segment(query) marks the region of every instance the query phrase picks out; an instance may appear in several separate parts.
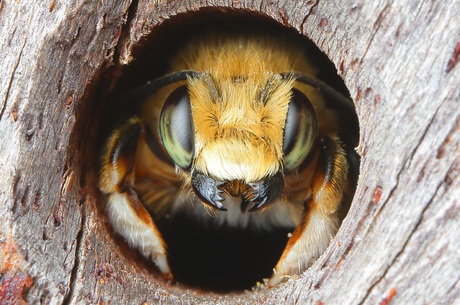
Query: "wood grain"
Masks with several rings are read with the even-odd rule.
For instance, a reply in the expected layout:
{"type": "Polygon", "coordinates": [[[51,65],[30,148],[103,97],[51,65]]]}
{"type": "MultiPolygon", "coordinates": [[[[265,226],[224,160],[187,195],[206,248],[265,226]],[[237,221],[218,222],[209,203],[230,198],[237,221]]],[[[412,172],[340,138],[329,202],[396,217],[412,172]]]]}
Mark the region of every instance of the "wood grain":
{"type": "Polygon", "coordinates": [[[460,241],[458,237],[460,204],[460,106],[459,28],[460,4],[459,0],[390,2],[380,1],[224,1],[82,1],[64,2],[52,0],[37,3],[4,0],[0,2],[0,51],[2,55],[0,77],[0,271],[0,279],[31,276],[30,288],[16,290],[28,304],[370,304],[460,304],[460,241]],[[117,80],[117,68],[134,60],[133,49],[160,24],[182,13],[195,12],[204,7],[217,7],[220,12],[233,9],[265,15],[306,35],[332,60],[352,94],[360,121],[360,144],[358,150],[362,157],[358,187],[351,209],[338,234],[327,251],[307,272],[273,289],[222,295],[201,292],[162,282],[149,266],[124,254],[131,252],[115,242],[100,211],[92,154],[97,153],[87,143],[98,139],[97,124],[89,113],[101,111],[98,88],[110,87],[110,76],[117,80]]]}

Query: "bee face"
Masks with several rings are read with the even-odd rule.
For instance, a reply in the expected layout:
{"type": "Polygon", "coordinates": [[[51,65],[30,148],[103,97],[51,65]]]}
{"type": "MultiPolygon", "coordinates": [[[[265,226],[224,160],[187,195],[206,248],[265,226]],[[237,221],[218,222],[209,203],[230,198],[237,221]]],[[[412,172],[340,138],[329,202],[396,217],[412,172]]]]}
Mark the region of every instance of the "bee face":
{"type": "Polygon", "coordinates": [[[156,225],[156,220],[185,215],[189,220],[214,225],[213,230],[223,224],[237,230],[294,230],[268,284],[275,285],[285,277],[302,272],[325,250],[339,223],[338,212],[346,189],[351,188],[348,182],[349,163],[337,133],[333,112],[326,109],[322,94],[312,87],[318,88],[333,99],[349,101],[313,76],[316,72],[303,50],[282,40],[271,39],[266,36],[239,35],[215,36],[192,42],[171,59],[171,73],[151,82],[129,94],[128,98],[143,99],[140,113],[115,131],[107,142],[103,157],[99,187],[107,196],[108,217],[114,229],[145,256],[152,259],[166,278],[172,278],[163,237],[156,225]],[[263,213],[245,213],[262,210],[263,213]],[[198,201],[204,205],[192,205],[198,201]]]}
{"type": "Polygon", "coordinates": [[[278,198],[284,186],[284,173],[294,170],[303,162],[310,152],[316,137],[316,118],[313,107],[307,97],[297,89],[293,88],[294,79],[282,79],[279,75],[263,73],[237,78],[219,74],[219,69],[197,79],[188,79],[187,84],[176,88],[168,97],[160,115],[160,131],[162,142],[166,150],[177,166],[188,173],[192,187],[198,197],[205,203],[220,210],[225,210],[222,203],[225,194],[242,197],[242,204],[254,204],[249,210],[253,211],[266,206],[278,198]],[[243,183],[245,187],[235,187],[235,181],[237,185],[243,183]],[[235,189],[242,190],[235,193],[235,189]]]}

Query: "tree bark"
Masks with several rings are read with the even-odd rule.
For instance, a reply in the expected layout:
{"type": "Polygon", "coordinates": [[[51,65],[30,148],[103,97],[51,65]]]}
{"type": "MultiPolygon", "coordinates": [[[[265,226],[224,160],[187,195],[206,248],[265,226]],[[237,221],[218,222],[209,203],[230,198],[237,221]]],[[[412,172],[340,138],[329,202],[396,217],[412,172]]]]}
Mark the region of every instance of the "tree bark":
{"type": "Polygon", "coordinates": [[[335,3],[324,1],[137,1],[59,1],[35,2],[3,0],[0,4],[0,50],[2,55],[0,79],[0,304],[61,304],[413,304],[460,304],[460,241],[458,237],[460,202],[460,99],[459,30],[460,2],[456,0],[394,3],[383,1],[343,1],[335,3]],[[350,211],[328,250],[308,271],[273,289],[222,295],[201,292],[166,283],[147,265],[123,254],[129,252],[114,241],[100,207],[101,202],[96,185],[96,166],[90,162],[95,151],[86,143],[97,140],[97,124],[89,113],[101,110],[97,89],[108,85],[111,66],[130,63],[133,59],[133,48],[166,20],[181,13],[196,11],[205,7],[228,8],[260,13],[297,30],[312,40],[334,63],[353,97],[360,122],[360,143],[358,151],[362,158],[358,186],[350,211]]]}

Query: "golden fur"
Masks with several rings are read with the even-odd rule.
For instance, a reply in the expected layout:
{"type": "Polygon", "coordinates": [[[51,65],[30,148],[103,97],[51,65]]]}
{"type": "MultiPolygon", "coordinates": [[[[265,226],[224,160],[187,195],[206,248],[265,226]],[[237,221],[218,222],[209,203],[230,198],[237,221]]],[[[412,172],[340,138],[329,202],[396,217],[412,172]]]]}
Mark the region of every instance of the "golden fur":
{"type": "Polygon", "coordinates": [[[146,215],[136,196],[128,196],[118,186],[127,184],[129,190],[138,195],[146,208],[156,217],[174,213],[181,209],[201,221],[213,222],[232,226],[271,229],[281,226],[291,228],[298,226],[275,270],[269,285],[275,285],[286,276],[302,272],[325,250],[339,223],[337,214],[347,182],[348,164],[336,134],[337,129],[335,114],[324,106],[324,99],[319,91],[292,79],[282,79],[278,74],[288,71],[298,71],[315,76],[317,70],[308,59],[304,49],[281,38],[272,39],[267,36],[235,35],[212,35],[191,42],[172,58],[170,71],[193,70],[208,73],[206,77],[191,79],[166,86],[145,101],[138,119],[133,119],[113,133],[107,144],[100,180],[100,189],[108,195],[108,205],[109,217],[116,231],[147,256],[151,256],[166,277],[171,278],[162,238],[153,221],[145,221],[138,215],[146,215]],[[154,138],[159,142],[159,116],[165,100],[173,90],[184,83],[188,85],[194,128],[194,141],[195,153],[192,167],[204,174],[217,180],[232,181],[232,187],[244,189],[240,182],[251,183],[271,176],[283,169],[283,135],[292,87],[302,91],[312,102],[318,122],[318,138],[327,137],[338,147],[330,154],[333,161],[333,171],[326,174],[327,166],[318,167],[319,145],[314,146],[311,160],[299,170],[285,175],[284,193],[264,213],[242,213],[235,198],[227,198],[229,210],[212,217],[208,216],[205,205],[192,205],[189,201],[197,201],[190,188],[191,178],[189,173],[164,162],[149,149],[144,131],[139,136],[134,157],[122,156],[111,164],[109,157],[123,136],[124,130],[134,124],[150,129],[154,138]]]}
{"type": "MultiPolygon", "coordinates": [[[[335,130],[334,113],[324,109],[323,97],[317,90],[303,84],[297,83],[292,80],[283,80],[276,76],[280,73],[288,71],[300,71],[310,75],[316,75],[316,68],[306,60],[305,50],[294,46],[287,40],[280,43],[279,39],[274,39],[263,36],[219,36],[213,35],[191,42],[171,60],[171,71],[192,70],[209,73],[211,79],[191,79],[187,81],[190,95],[195,132],[195,168],[206,174],[220,180],[241,179],[247,182],[257,181],[275,173],[283,167],[282,147],[284,127],[291,91],[294,86],[308,96],[318,117],[318,131],[319,135],[331,133],[335,130]],[[210,81],[215,85],[218,92],[218,100],[214,100],[213,92],[209,86],[210,81]],[[264,100],[261,100],[261,93],[270,84],[264,100]]],[[[145,104],[144,109],[146,120],[153,130],[157,130],[158,119],[162,104],[157,102],[165,99],[170,92],[180,84],[176,84],[162,90],[145,104]]]]}

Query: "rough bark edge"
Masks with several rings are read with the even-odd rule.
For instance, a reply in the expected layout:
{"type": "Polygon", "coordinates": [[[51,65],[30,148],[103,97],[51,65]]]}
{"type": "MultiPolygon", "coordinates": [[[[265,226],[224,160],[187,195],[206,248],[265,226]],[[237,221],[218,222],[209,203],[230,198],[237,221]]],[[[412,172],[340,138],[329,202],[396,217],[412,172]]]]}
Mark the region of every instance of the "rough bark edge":
{"type": "MultiPolygon", "coordinates": [[[[337,238],[337,242],[319,262],[303,276],[277,289],[239,296],[217,297],[210,295],[198,300],[196,294],[188,292],[185,302],[269,303],[332,302],[340,298],[347,298],[344,303],[363,304],[373,301],[405,304],[422,285],[422,300],[440,303],[458,300],[458,279],[454,280],[443,300],[438,298],[419,279],[414,286],[401,276],[388,282],[388,277],[398,273],[398,265],[407,269],[418,262],[409,259],[410,250],[430,221],[444,229],[448,226],[442,220],[447,220],[452,227],[458,227],[458,221],[453,216],[458,209],[458,174],[458,110],[455,103],[459,96],[458,79],[458,68],[451,64],[458,56],[456,49],[459,39],[452,24],[459,5],[448,8],[440,3],[407,4],[407,7],[399,7],[395,4],[346,5],[326,8],[318,2],[308,18],[302,19],[300,29],[317,43],[334,61],[356,100],[363,133],[360,148],[363,159],[361,182],[355,201],[354,207],[337,238]],[[409,198],[423,187],[429,190],[430,196],[420,204],[415,205],[417,218],[409,217],[410,229],[395,232],[407,234],[388,258],[379,264],[375,276],[362,276],[362,280],[374,279],[366,289],[351,289],[350,282],[356,287],[363,288],[350,271],[358,264],[360,255],[365,258],[371,242],[380,239],[392,247],[394,242],[385,230],[385,220],[404,218],[406,212],[415,207],[403,203],[418,200],[409,198]],[[419,123],[413,121],[409,127],[403,125],[402,130],[394,130],[392,121],[405,122],[405,116],[422,117],[428,113],[428,118],[419,123]],[[400,146],[395,162],[385,162],[385,152],[396,144],[400,146]],[[416,31],[422,32],[426,38],[413,45],[405,41],[414,41],[416,31]],[[421,70],[408,69],[409,76],[418,75],[418,79],[404,78],[404,70],[414,66],[421,70]],[[446,203],[437,210],[436,201],[445,199],[446,203]],[[338,293],[344,285],[349,285],[344,295],[338,293]],[[319,25],[328,33],[312,30],[319,25]],[[438,218],[431,216],[435,210],[442,215],[438,218]],[[390,43],[383,49],[379,42],[390,43]],[[401,291],[401,284],[411,292],[401,291]],[[438,102],[433,110],[430,101],[438,102]],[[420,55],[415,51],[421,49],[426,53],[420,55]],[[407,208],[395,210],[394,205],[407,208]],[[424,73],[429,67],[432,75],[424,73]],[[375,20],[374,24],[368,24],[367,20],[375,20]],[[438,167],[445,171],[437,172],[438,167]],[[441,128],[439,122],[445,123],[441,128]]],[[[32,113],[35,109],[23,111],[20,104],[9,105],[8,100],[18,99],[17,78],[10,77],[2,109],[2,122],[6,118],[19,121],[26,126],[39,125],[43,117],[30,117],[21,122],[23,114],[32,113]]],[[[442,240],[451,241],[439,256],[448,267],[458,271],[458,258],[452,255],[458,247],[451,235],[445,235],[442,240]]],[[[181,291],[173,292],[170,299],[167,291],[152,286],[144,291],[152,302],[162,301],[180,303],[181,291]]],[[[287,24],[298,24],[299,20],[294,20],[292,6],[278,3],[278,13],[267,9],[267,14],[287,24]]],[[[17,174],[6,190],[16,189],[14,198],[26,198],[25,202],[33,202],[24,183],[17,174]]],[[[94,226],[91,199],[86,199],[88,209],[85,215],[85,230],[94,226]]],[[[66,101],[78,101],[83,94],[79,91],[59,100],[66,101]]],[[[133,284],[147,285],[150,278],[141,270],[147,281],[134,280],[133,284]]],[[[37,294],[33,286],[27,298],[33,301],[37,294]]],[[[124,299],[127,303],[140,299],[130,294],[124,299]]],[[[123,293],[111,293],[104,291],[105,296],[122,297],[123,293]]],[[[68,135],[73,126],[71,122],[62,132],[68,135]]],[[[31,48],[24,39],[22,49],[31,48]]],[[[16,134],[29,136],[25,129],[16,134]]],[[[100,247],[112,246],[92,241],[100,247]]],[[[83,88],[76,83],[68,87],[83,88]]],[[[65,136],[60,144],[69,142],[65,136]]],[[[158,15],[168,15],[158,9],[158,15]]],[[[80,291],[75,287],[75,296],[80,291]]],[[[201,5],[189,4],[195,8],[201,5]]],[[[8,172],[2,166],[2,173],[8,172]]],[[[72,192],[68,198],[75,198],[72,192]]],[[[447,234],[453,231],[441,230],[447,234]]],[[[68,300],[74,303],[78,298],[68,300]]],[[[124,264],[120,269],[125,273],[124,264]]],[[[253,5],[250,9],[259,10],[253,5]]],[[[88,246],[86,240],[81,244],[88,246]]],[[[73,116],[73,109],[68,115],[73,116]]],[[[31,155],[30,151],[22,150],[31,155]]]]}

